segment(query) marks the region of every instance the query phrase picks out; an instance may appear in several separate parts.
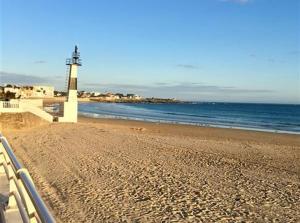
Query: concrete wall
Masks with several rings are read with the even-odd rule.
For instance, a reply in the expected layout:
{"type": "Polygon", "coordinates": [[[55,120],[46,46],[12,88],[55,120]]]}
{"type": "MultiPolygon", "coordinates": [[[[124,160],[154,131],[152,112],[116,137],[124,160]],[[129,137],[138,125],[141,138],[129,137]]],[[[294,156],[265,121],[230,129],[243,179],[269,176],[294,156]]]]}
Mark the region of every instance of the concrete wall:
{"type": "Polygon", "coordinates": [[[23,99],[17,100],[15,99],[8,102],[4,101],[0,101],[0,113],[14,113],[29,112],[38,116],[49,122],[53,122],[53,116],[46,112],[42,109],[43,105],[43,100],[41,99],[23,99]]]}
{"type": "Polygon", "coordinates": [[[77,116],[78,104],[76,100],[76,102],[72,101],[68,102],[69,101],[65,102],[64,103],[64,113],[63,117],[59,117],[59,122],[71,122],[76,123],[78,114],[77,116]]]}

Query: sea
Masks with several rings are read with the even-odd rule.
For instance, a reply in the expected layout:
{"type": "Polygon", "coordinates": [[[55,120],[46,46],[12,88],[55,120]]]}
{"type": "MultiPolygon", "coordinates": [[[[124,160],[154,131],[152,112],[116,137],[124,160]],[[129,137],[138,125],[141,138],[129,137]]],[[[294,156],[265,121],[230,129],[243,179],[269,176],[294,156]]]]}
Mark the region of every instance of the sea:
{"type": "Polygon", "coordinates": [[[79,102],[79,114],[85,116],[97,118],[108,118],[121,119],[136,120],[160,123],[170,123],[216,127],[243,129],[261,131],[296,134],[300,134],[300,105],[284,104],[263,104],[241,103],[194,102],[189,103],[167,104],[109,103],[91,103],[79,102]]]}

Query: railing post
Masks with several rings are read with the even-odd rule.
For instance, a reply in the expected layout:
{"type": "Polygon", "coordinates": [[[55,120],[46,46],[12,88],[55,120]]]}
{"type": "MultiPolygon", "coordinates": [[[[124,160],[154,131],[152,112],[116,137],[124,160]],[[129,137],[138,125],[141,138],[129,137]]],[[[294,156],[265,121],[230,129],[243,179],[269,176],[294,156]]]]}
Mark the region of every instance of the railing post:
{"type": "Polygon", "coordinates": [[[18,161],[11,148],[5,137],[3,137],[0,132],[0,151],[4,151],[0,155],[4,158],[4,162],[8,163],[8,177],[10,184],[10,191],[11,193],[9,197],[9,206],[18,206],[20,211],[24,211],[23,207],[26,207],[27,214],[30,219],[33,218],[32,220],[38,222],[39,220],[43,223],[56,223],[37,191],[29,173],[18,161]],[[14,178],[15,174],[17,178],[17,182],[15,182],[14,178]],[[17,193],[18,189],[20,189],[23,191],[17,193]],[[20,202],[24,205],[21,208],[20,202]],[[21,195],[23,198],[19,199],[21,195]]]}

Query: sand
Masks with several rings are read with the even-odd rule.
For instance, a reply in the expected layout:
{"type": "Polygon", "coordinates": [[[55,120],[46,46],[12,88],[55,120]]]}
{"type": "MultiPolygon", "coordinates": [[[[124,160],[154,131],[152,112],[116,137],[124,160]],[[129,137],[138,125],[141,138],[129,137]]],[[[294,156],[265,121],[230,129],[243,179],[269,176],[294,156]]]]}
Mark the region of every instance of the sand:
{"type": "Polygon", "coordinates": [[[4,130],[17,156],[29,170],[38,189],[58,222],[273,222],[300,222],[300,136],[292,135],[224,129],[115,120],[80,118],[78,124],[45,124],[21,130],[4,130]]]}

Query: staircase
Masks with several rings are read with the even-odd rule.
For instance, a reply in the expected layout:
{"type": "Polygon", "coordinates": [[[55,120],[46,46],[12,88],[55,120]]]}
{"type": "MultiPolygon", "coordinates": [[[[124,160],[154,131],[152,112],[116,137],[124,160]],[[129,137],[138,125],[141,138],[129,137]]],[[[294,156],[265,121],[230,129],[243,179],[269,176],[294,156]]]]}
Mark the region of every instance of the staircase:
{"type": "Polygon", "coordinates": [[[23,105],[23,110],[34,114],[35,115],[49,122],[53,122],[53,116],[48,113],[40,108],[38,107],[31,106],[27,105],[23,105]]]}

